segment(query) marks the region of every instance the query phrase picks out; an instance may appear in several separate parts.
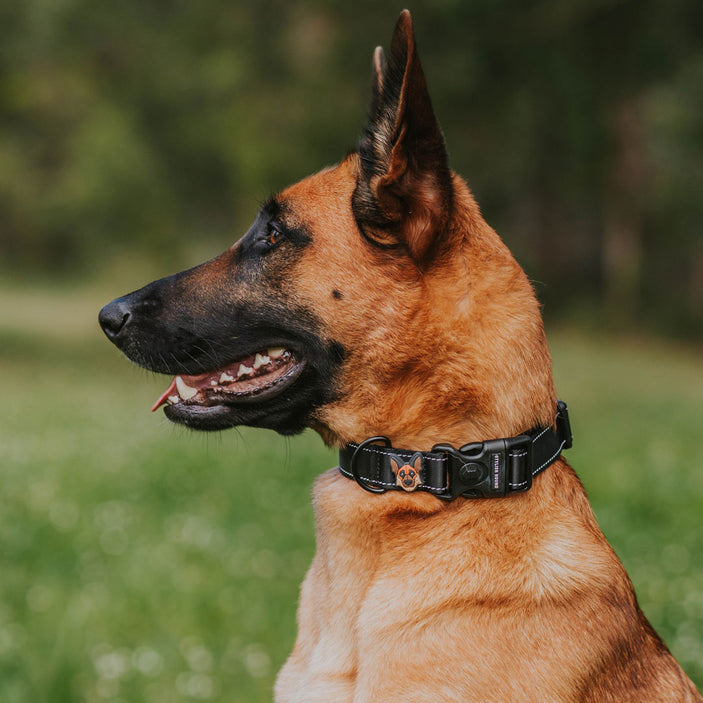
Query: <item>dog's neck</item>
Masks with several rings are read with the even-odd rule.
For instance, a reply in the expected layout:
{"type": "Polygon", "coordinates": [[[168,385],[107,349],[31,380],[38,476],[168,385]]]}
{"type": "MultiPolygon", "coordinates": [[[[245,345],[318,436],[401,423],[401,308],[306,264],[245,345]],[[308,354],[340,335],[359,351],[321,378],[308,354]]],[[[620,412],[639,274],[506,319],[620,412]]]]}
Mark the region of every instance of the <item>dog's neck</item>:
{"type": "Polygon", "coordinates": [[[448,442],[457,446],[489,438],[514,436],[534,427],[545,427],[552,421],[556,400],[551,371],[551,361],[536,297],[527,277],[498,236],[483,220],[465,182],[455,176],[456,205],[452,237],[462,253],[447,258],[409,283],[401,314],[395,309],[393,319],[402,321],[402,336],[393,328],[379,331],[394,339],[395,358],[379,364],[374,339],[360,343],[349,362],[351,378],[355,379],[354,393],[344,391],[344,378],[340,398],[327,413],[323,410],[313,426],[328,444],[340,446],[376,435],[387,435],[395,445],[426,451],[439,442],[448,442]]]}

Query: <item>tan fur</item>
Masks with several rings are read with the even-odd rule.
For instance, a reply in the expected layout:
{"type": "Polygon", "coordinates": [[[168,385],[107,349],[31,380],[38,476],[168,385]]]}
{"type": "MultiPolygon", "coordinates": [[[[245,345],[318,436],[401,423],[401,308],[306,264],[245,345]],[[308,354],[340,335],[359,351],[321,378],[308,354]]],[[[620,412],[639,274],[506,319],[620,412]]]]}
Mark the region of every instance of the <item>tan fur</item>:
{"type": "Polygon", "coordinates": [[[388,494],[373,502],[334,471],[325,474],[314,489],[318,528],[318,551],[302,589],[299,613],[299,635],[294,652],[278,678],[277,701],[625,701],[672,701],[699,700],[671,656],[645,635],[627,576],[595,525],[579,484],[566,464],[560,463],[538,480],[538,490],[515,499],[510,506],[493,507],[491,501],[440,505],[430,497],[388,494]],[[603,657],[609,676],[603,687],[594,687],[603,657]],[[624,650],[624,641],[643,662],[631,662],[624,650]],[[405,665],[399,670],[387,664],[403,655],[405,665]],[[634,681],[647,687],[635,693],[634,681]],[[614,670],[619,662],[626,671],[614,670]]]}
{"type": "MultiPolygon", "coordinates": [[[[320,477],[313,492],[317,524],[317,552],[301,591],[298,640],[276,684],[276,702],[456,701],[693,701],[701,698],[641,615],[628,577],[597,526],[579,480],[562,459],[537,478],[531,491],[502,500],[458,500],[448,505],[427,494],[390,493],[372,497],[334,470],[320,477]],[[403,667],[388,665],[402,658],[403,667]]],[[[396,446],[427,450],[439,439],[456,443],[510,435],[551,422],[555,403],[550,360],[536,298],[526,277],[495,233],[484,223],[466,185],[455,175],[454,255],[422,275],[398,264],[392,255],[371,249],[358,235],[348,206],[357,171],[355,155],[338,166],[306,179],[281,194],[288,207],[315,236],[290,285],[289,294],[306,304],[314,302],[329,331],[351,353],[343,369],[341,400],[320,409],[315,425],[330,444],[358,441],[382,430],[396,446]],[[330,296],[329,281],[344,294],[340,302],[330,296]]]]}
{"type": "Polygon", "coordinates": [[[328,334],[351,352],[343,371],[342,400],[320,409],[315,426],[330,442],[341,443],[365,438],[381,427],[397,446],[428,448],[439,438],[458,444],[521,432],[527,428],[551,423],[556,401],[551,376],[551,363],[536,300],[527,278],[497,235],[484,223],[465,183],[457,176],[453,181],[463,207],[457,207],[451,234],[459,251],[440,265],[422,273],[390,254],[372,249],[360,238],[348,205],[356,177],[356,156],[350,157],[338,167],[312,176],[280,194],[293,213],[304,213],[295,224],[306,225],[316,236],[290,283],[289,296],[304,305],[314,304],[322,319],[335,321],[328,334]],[[335,301],[330,294],[329,280],[343,293],[342,301],[335,301]]]}

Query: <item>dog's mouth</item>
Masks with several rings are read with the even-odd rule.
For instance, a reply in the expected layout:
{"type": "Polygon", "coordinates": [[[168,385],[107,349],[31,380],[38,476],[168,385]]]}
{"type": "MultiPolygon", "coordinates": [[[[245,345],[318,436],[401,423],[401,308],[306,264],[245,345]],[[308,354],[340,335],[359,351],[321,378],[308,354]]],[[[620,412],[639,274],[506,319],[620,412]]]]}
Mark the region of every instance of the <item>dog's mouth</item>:
{"type": "Polygon", "coordinates": [[[236,360],[223,367],[198,375],[176,375],[169,386],[153,405],[152,412],[165,404],[167,415],[177,415],[180,409],[189,412],[223,406],[262,402],[278,395],[291,385],[299,376],[305,366],[304,360],[298,358],[292,350],[284,347],[270,347],[236,360]]]}

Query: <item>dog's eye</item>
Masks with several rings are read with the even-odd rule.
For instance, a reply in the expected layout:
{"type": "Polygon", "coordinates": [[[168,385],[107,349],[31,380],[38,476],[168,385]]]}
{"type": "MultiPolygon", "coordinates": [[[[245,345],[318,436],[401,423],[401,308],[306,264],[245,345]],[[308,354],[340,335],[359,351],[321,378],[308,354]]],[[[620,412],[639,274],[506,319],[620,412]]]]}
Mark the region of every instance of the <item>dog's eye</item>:
{"type": "Polygon", "coordinates": [[[266,236],[266,242],[269,247],[272,247],[278,244],[283,238],[284,234],[281,228],[275,223],[271,223],[268,228],[266,236]]]}

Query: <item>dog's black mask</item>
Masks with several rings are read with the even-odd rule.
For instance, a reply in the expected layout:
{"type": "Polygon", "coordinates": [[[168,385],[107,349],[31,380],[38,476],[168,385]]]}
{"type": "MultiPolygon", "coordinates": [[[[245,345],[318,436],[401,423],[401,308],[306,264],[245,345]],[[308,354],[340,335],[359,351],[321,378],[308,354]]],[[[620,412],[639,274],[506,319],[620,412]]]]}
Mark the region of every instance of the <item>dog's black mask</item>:
{"type": "Polygon", "coordinates": [[[199,266],[156,281],[128,295],[116,299],[102,309],[98,318],[106,335],[132,361],[155,372],[178,376],[155,407],[165,403],[165,413],[170,420],[201,430],[218,430],[242,424],[273,429],[285,435],[300,432],[308,425],[314,409],[334,398],[334,378],[345,353],[339,344],[324,339],[320,322],[311,310],[293,301],[288,293],[296,264],[311,239],[306,231],[286,226],[282,208],[273,200],[263,207],[251,229],[234,248],[199,266]]]}

